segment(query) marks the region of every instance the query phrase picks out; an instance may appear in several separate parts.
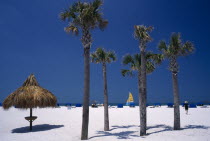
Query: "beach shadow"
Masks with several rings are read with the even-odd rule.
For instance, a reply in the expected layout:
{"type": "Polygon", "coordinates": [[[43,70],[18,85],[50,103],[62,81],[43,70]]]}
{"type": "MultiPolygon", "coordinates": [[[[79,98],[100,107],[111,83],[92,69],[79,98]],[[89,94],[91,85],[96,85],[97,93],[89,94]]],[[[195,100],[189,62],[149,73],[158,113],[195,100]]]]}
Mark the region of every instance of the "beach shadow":
{"type": "Polygon", "coordinates": [[[171,131],[174,129],[172,127],[167,125],[161,124],[153,126],[149,126],[148,125],[147,130],[155,128],[162,128],[162,130],[161,130],[156,131],[152,132],[146,134],[149,135],[162,132],[167,131],[171,131]]]}
{"type": "Polygon", "coordinates": [[[136,135],[131,135],[136,132],[138,131],[124,131],[116,133],[111,133],[107,131],[97,131],[97,134],[101,134],[99,135],[90,137],[89,139],[96,138],[97,137],[112,136],[116,136],[118,140],[119,139],[130,139],[130,136],[134,136],[136,135]]]}
{"type": "MultiPolygon", "coordinates": [[[[116,136],[118,140],[119,139],[132,139],[129,137],[139,137],[144,138],[147,136],[132,135],[135,133],[140,131],[124,131],[115,133],[111,133],[111,131],[118,129],[124,129],[122,128],[126,129],[135,127],[139,127],[141,126],[133,125],[129,125],[127,126],[111,126],[114,128],[112,128],[108,131],[97,131],[97,133],[98,135],[90,137],[89,139],[100,137],[109,136],[116,136]]],[[[172,129],[174,128],[173,127],[163,124],[158,124],[160,125],[148,126],[147,128],[148,132],[151,128],[152,129],[156,128],[161,129],[153,132],[147,133],[147,135],[155,134],[158,133],[168,131],[176,131],[172,129]]],[[[181,130],[188,129],[208,129],[210,128],[209,126],[197,125],[188,125],[183,128],[181,128],[181,130]]]]}
{"type": "Polygon", "coordinates": [[[114,131],[112,130],[119,129],[126,128],[126,129],[134,127],[140,127],[136,125],[129,125],[127,126],[111,126],[114,127],[109,130],[110,131],[114,131]]]}
{"type": "Polygon", "coordinates": [[[99,137],[110,136],[116,136],[117,139],[130,139],[130,137],[140,137],[132,134],[138,132],[139,131],[125,131],[114,133],[112,133],[110,132],[116,129],[120,129],[125,128],[125,129],[135,127],[139,127],[135,125],[129,125],[127,126],[111,126],[114,128],[112,128],[108,131],[97,131],[97,135],[98,134],[100,135],[93,136],[88,139],[90,139],[99,137]]]}
{"type": "Polygon", "coordinates": [[[32,127],[32,131],[29,130],[29,126],[17,128],[12,130],[11,133],[23,133],[36,132],[45,131],[58,128],[64,127],[64,125],[52,125],[46,124],[42,124],[40,125],[36,125],[32,127]]]}
{"type": "Polygon", "coordinates": [[[183,129],[182,127],[183,131],[185,129],[209,129],[210,127],[210,126],[198,125],[189,125],[185,126],[183,129]]]}
{"type": "MultiPolygon", "coordinates": [[[[169,131],[175,131],[175,130],[174,130],[173,129],[173,127],[162,124],[158,125],[152,126],[148,126],[147,130],[155,128],[162,128],[162,130],[155,131],[150,133],[147,133],[147,135],[158,133],[162,132],[169,131]]],[[[180,129],[182,130],[189,129],[209,129],[210,127],[209,126],[199,125],[188,125],[183,128],[180,129]]],[[[176,131],[181,131],[180,130],[176,130],[176,131]]]]}

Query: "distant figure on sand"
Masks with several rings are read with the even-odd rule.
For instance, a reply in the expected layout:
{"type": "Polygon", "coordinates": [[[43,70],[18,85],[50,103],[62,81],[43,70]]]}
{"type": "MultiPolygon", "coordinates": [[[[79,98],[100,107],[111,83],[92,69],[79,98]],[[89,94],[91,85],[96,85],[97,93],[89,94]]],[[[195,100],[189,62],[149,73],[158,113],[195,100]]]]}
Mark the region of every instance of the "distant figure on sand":
{"type": "Polygon", "coordinates": [[[188,110],[189,106],[188,101],[185,101],[184,106],[186,113],[187,114],[188,114],[188,110]]]}

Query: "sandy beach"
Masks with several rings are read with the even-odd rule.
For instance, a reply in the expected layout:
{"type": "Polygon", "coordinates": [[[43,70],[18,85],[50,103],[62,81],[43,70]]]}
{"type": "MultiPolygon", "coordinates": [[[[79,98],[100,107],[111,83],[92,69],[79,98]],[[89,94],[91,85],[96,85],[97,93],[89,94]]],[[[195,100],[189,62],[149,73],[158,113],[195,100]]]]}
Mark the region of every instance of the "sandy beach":
{"type": "MultiPolygon", "coordinates": [[[[178,131],[172,131],[173,123],[173,108],[167,108],[165,105],[160,108],[147,108],[148,115],[148,119],[147,123],[148,125],[147,136],[139,137],[139,107],[131,108],[124,106],[124,108],[109,108],[110,120],[110,131],[106,132],[103,131],[103,107],[95,108],[90,108],[89,136],[89,140],[93,141],[128,140],[138,141],[142,140],[149,141],[187,141],[199,141],[197,140],[205,141],[210,140],[210,122],[209,118],[210,112],[210,108],[189,108],[189,115],[186,115],[182,106],[181,109],[181,124],[182,130],[178,131]]],[[[23,110],[12,108],[6,111],[0,106],[0,141],[38,141],[75,141],[80,140],[81,128],[82,112],[82,108],[73,108],[69,109],[65,106],[61,106],[61,108],[54,108],[33,109],[33,115],[39,118],[33,122],[33,131],[29,133],[29,122],[24,119],[24,117],[29,116],[29,110],[23,110]]]]}

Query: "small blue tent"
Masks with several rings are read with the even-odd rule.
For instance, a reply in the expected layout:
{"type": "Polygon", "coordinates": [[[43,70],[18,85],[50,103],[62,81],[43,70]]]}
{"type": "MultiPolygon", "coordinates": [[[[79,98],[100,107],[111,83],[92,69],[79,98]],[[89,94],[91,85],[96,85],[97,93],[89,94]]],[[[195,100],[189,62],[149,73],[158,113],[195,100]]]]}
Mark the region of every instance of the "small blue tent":
{"type": "Polygon", "coordinates": [[[130,103],[129,107],[130,106],[131,107],[135,107],[135,104],[134,103],[130,103]]]}
{"type": "Polygon", "coordinates": [[[167,104],[168,108],[172,108],[173,107],[173,103],[169,103],[167,104]]]}
{"type": "Polygon", "coordinates": [[[118,103],[117,108],[123,108],[123,104],[119,104],[118,103]]]}
{"type": "Polygon", "coordinates": [[[82,104],[76,104],[76,107],[82,107],[82,104]]]}

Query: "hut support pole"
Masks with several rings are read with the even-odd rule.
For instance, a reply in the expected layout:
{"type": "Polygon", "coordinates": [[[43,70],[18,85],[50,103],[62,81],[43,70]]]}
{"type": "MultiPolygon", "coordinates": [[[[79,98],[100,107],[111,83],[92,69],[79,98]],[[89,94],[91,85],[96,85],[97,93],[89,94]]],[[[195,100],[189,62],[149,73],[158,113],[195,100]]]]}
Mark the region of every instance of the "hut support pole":
{"type": "Polygon", "coordinates": [[[30,119],[31,117],[30,122],[30,131],[32,131],[32,108],[30,108],[30,119]]]}

